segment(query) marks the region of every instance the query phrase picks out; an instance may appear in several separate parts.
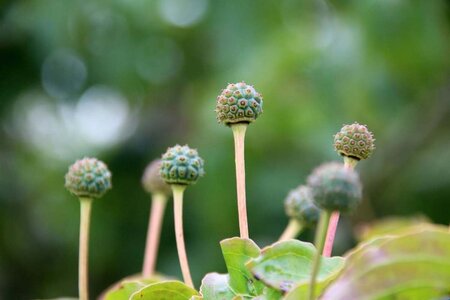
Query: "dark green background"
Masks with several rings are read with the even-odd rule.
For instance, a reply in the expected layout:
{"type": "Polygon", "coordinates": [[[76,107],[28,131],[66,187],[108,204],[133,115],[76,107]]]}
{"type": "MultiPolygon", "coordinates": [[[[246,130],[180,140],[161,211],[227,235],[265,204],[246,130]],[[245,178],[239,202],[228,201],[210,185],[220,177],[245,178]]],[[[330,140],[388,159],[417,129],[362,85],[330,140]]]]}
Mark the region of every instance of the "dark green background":
{"type": "MultiPolygon", "coordinates": [[[[181,0],[112,0],[72,1],[31,0],[27,1],[3,1],[0,7],[0,294],[1,299],[46,298],[77,294],[78,201],[64,189],[64,174],[71,163],[84,155],[96,156],[108,164],[113,174],[113,190],[94,203],[91,237],[90,278],[92,296],[96,295],[114,281],[140,271],[150,202],[140,185],[140,177],[147,163],[178,142],[197,148],[205,161],[206,176],[187,190],[185,204],[185,229],[187,249],[196,286],[206,272],[225,270],[218,243],[221,239],[238,235],[235,189],[233,144],[231,130],[216,123],[214,110],[216,97],[228,82],[244,80],[264,95],[264,114],[249,128],[246,142],[247,190],[250,235],[261,247],[275,241],[287,223],[283,209],[283,199],[289,190],[304,182],[309,172],[321,162],[340,159],[332,148],[332,136],[345,123],[357,121],[368,125],[375,135],[377,148],[372,158],[357,165],[364,183],[364,202],[356,213],[342,219],[335,251],[341,253],[354,245],[352,225],[390,215],[424,214],[437,223],[448,224],[450,205],[450,17],[448,1],[368,0],[325,1],[321,0],[245,1],[181,0]],[[98,117],[90,105],[93,94],[100,97],[100,110],[117,112],[98,117]],[[118,132],[110,123],[122,126],[118,132]]],[[[172,207],[170,203],[164,223],[158,269],[166,274],[180,277],[173,230],[172,207]]],[[[311,239],[308,231],[302,238],[311,239]]]]}

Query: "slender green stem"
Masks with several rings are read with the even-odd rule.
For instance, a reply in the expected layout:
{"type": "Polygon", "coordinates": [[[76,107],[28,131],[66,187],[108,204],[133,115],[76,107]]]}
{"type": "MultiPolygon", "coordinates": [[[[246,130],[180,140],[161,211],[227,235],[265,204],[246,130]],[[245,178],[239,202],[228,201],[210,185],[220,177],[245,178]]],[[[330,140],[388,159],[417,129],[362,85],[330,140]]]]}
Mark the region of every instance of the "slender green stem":
{"type": "Polygon", "coordinates": [[[176,241],[179,259],[180,264],[183,277],[185,284],[193,288],[194,288],[193,282],[191,276],[187,257],[184,240],[183,223],[183,209],[182,211],[183,203],[183,194],[186,187],[185,185],[172,185],[173,196],[174,200],[174,213],[175,227],[176,241]]]}
{"type": "Polygon", "coordinates": [[[246,202],[246,196],[245,173],[245,157],[244,153],[245,145],[245,135],[248,124],[246,123],[239,123],[231,125],[233,133],[234,138],[235,154],[236,177],[238,208],[239,221],[240,235],[241,238],[249,238],[247,215],[246,202]]]}
{"type": "Polygon", "coordinates": [[[89,239],[90,213],[91,214],[92,199],[88,198],[80,198],[80,225],[79,248],[79,300],[89,300],[88,279],[88,261],[89,239]]]}
{"type": "Polygon", "coordinates": [[[314,259],[313,263],[308,295],[308,300],[314,300],[315,298],[314,294],[315,290],[316,279],[320,268],[321,256],[324,246],[327,229],[330,219],[331,213],[330,211],[322,210],[320,218],[319,225],[316,231],[315,242],[316,248],[317,250],[314,259]]]}
{"type": "Polygon", "coordinates": [[[148,228],[145,252],[143,269],[142,273],[145,278],[149,278],[154,274],[158,251],[162,221],[163,221],[164,213],[167,201],[167,195],[160,193],[154,193],[152,196],[151,212],[150,215],[148,228]]]}
{"type": "Polygon", "coordinates": [[[301,232],[303,229],[303,224],[299,221],[293,218],[289,221],[289,222],[287,226],[284,231],[280,237],[278,241],[284,241],[289,239],[293,239],[297,237],[301,232]]]}

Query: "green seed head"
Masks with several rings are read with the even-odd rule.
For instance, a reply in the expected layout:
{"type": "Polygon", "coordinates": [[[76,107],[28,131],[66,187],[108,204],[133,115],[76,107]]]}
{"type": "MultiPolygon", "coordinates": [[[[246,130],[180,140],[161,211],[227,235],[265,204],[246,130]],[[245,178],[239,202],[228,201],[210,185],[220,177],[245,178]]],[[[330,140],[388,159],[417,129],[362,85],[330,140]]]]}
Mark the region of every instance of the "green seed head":
{"type": "Polygon", "coordinates": [[[288,217],[296,219],[306,226],[314,226],[317,222],[319,218],[320,212],[319,208],[313,203],[313,199],[312,195],[311,190],[308,186],[302,185],[297,188],[289,192],[289,193],[285,200],[285,211],[288,217]]]}
{"type": "Polygon", "coordinates": [[[70,166],[65,178],[65,187],[73,194],[79,197],[94,198],[100,198],[112,187],[111,180],[111,174],[105,163],[95,158],[89,158],[85,157],[85,158],[78,160],[72,165],[70,166]]]}
{"type": "Polygon", "coordinates": [[[346,168],[343,163],[333,162],[323,164],[316,168],[308,178],[308,184],[311,189],[314,202],[320,208],[330,211],[350,212],[360,203],[362,196],[362,186],[357,172],[350,168],[346,168]]]}
{"type": "Polygon", "coordinates": [[[217,98],[216,110],[218,122],[226,125],[230,125],[236,123],[252,123],[263,111],[262,107],[263,103],[262,95],[255,90],[252,85],[248,85],[244,82],[241,82],[233,84],[229,84],[217,98]]]}
{"type": "Polygon", "coordinates": [[[162,179],[168,184],[176,184],[187,185],[195,183],[199,177],[204,175],[204,171],[203,167],[204,163],[203,159],[199,157],[198,152],[194,149],[189,148],[186,144],[185,146],[176,145],[176,146],[169,148],[162,157],[162,164],[160,172],[162,179]]]}
{"type": "Polygon", "coordinates": [[[373,137],[372,133],[368,130],[366,126],[356,123],[349,125],[344,125],[340,131],[334,137],[334,145],[335,149],[340,155],[349,157],[358,160],[367,159],[371,155],[375,148],[374,143],[375,139],[373,137]]]}
{"type": "Polygon", "coordinates": [[[170,195],[171,191],[170,186],[163,181],[160,174],[160,171],[162,163],[160,159],[156,159],[149,164],[146,168],[143,175],[142,180],[142,185],[145,190],[149,193],[160,193],[166,195],[170,195]]]}

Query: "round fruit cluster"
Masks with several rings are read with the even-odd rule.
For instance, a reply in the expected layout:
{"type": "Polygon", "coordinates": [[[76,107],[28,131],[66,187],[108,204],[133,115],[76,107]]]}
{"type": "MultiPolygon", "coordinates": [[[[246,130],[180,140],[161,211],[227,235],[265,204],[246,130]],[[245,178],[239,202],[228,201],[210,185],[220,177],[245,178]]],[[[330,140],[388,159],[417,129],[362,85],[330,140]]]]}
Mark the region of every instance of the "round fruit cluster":
{"type": "Polygon", "coordinates": [[[162,157],[162,164],[160,172],[162,179],[169,184],[180,184],[185,185],[195,183],[199,177],[204,175],[204,170],[203,168],[204,162],[199,156],[197,150],[189,148],[186,144],[185,146],[176,145],[176,146],[169,148],[162,157]]]}
{"type": "Polygon", "coordinates": [[[164,182],[161,177],[160,172],[162,163],[160,159],[156,159],[149,164],[146,168],[143,175],[142,180],[142,184],[145,190],[149,193],[159,193],[167,195],[171,195],[171,190],[169,185],[164,182]]]}
{"type": "Polygon", "coordinates": [[[216,110],[218,122],[226,125],[230,125],[234,123],[242,123],[244,122],[249,123],[254,121],[263,111],[262,107],[263,105],[263,100],[261,95],[250,85],[248,85],[244,82],[240,82],[235,84],[229,84],[217,98],[216,110]]]}
{"type": "Polygon", "coordinates": [[[65,187],[73,194],[79,197],[94,198],[100,198],[112,187],[111,180],[111,174],[105,163],[95,158],[89,158],[85,157],[85,158],[78,160],[72,165],[70,166],[65,178],[65,187]]]}
{"type": "Polygon", "coordinates": [[[355,123],[350,125],[344,125],[340,131],[335,135],[334,140],[334,146],[336,150],[340,155],[349,157],[357,160],[366,159],[371,155],[374,149],[374,139],[372,133],[368,130],[366,126],[355,123]]]}
{"type": "Polygon", "coordinates": [[[362,198],[362,187],[358,173],[352,169],[344,166],[344,164],[336,162],[331,162],[323,164],[316,168],[308,178],[308,185],[311,189],[314,202],[320,208],[331,211],[350,212],[359,204],[362,198]]]}
{"type": "Polygon", "coordinates": [[[285,200],[285,210],[288,217],[296,219],[306,226],[314,226],[317,222],[319,218],[320,214],[320,210],[314,205],[311,190],[308,186],[302,185],[297,188],[289,192],[289,193],[285,200]]]}

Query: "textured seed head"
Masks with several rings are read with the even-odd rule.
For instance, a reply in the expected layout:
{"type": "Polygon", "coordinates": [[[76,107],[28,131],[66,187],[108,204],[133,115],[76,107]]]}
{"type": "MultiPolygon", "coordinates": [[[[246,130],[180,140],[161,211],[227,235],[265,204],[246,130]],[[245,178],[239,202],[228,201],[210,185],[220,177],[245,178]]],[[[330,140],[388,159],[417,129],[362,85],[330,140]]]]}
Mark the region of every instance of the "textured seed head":
{"type": "Polygon", "coordinates": [[[333,162],[323,164],[316,168],[308,178],[308,185],[311,189],[314,202],[320,208],[330,211],[350,212],[360,203],[362,196],[362,186],[357,172],[350,168],[346,168],[343,163],[333,162]]]}
{"type": "Polygon", "coordinates": [[[338,133],[334,137],[334,145],[335,149],[340,155],[349,157],[358,160],[367,159],[371,155],[375,148],[373,134],[368,130],[366,126],[358,124],[356,122],[350,125],[344,125],[338,133]]]}
{"type": "Polygon", "coordinates": [[[226,125],[230,125],[234,123],[252,123],[263,111],[263,101],[262,96],[251,86],[243,82],[233,84],[229,84],[217,98],[216,110],[218,122],[226,125]]]}
{"type": "Polygon", "coordinates": [[[302,185],[297,188],[289,192],[289,193],[285,200],[285,211],[288,217],[296,219],[306,226],[314,226],[317,222],[319,218],[320,212],[319,208],[314,204],[312,195],[311,190],[308,186],[302,185]]]}
{"type": "Polygon", "coordinates": [[[198,152],[194,149],[189,148],[186,144],[185,146],[176,145],[176,146],[169,148],[162,157],[162,164],[160,172],[161,178],[168,184],[179,184],[186,185],[195,183],[199,177],[204,175],[204,171],[203,167],[204,163],[203,159],[199,157],[198,152]]]}
{"type": "Polygon", "coordinates": [[[161,177],[160,172],[162,162],[160,159],[156,159],[149,164],[146,168],[143,175],[142,180],[142,185],[145,190],[149,193],[159,193],[167,195],[171,195],[171,190],[169,185],[165,183],[161,177]]]}
{"type": "Polygon", "coordinates": [[[85,157],[85,158],[78,160],[72,165],[70,166],[65,178],[65,187],[73,194],[79,197],[94,198],[100,198],[112,187],[111,180],[111,174],[107,167],[103,162],[98,160],[95,158],[89,158],[85,157]]]}

